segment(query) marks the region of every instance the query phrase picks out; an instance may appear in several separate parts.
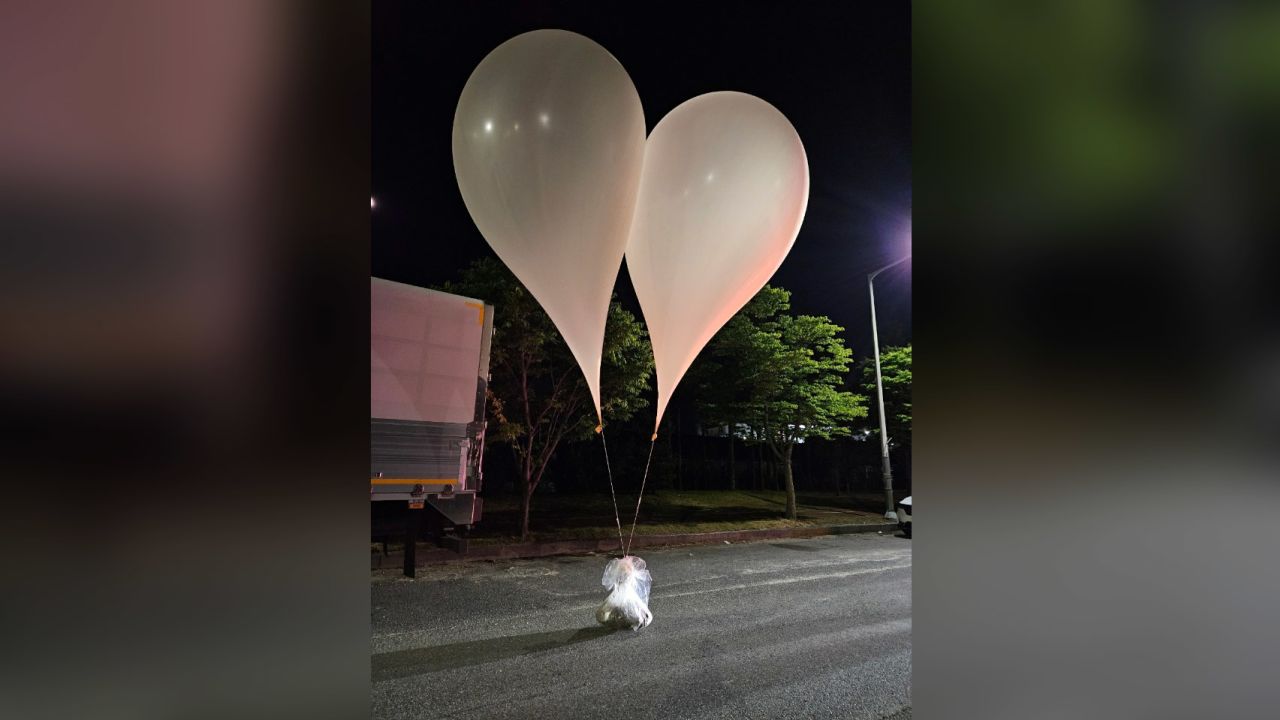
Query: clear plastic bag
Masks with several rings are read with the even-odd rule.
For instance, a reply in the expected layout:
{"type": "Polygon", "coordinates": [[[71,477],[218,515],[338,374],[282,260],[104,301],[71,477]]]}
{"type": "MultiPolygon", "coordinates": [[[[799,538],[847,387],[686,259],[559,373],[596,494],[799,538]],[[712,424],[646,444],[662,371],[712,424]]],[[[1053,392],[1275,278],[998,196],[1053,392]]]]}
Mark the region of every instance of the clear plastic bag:
{"type": "Polygon", "coordinates": [[[602,579],[602,585],[611,591],[596,613],[597,621],[604,626],[630,627],[633,631],[651,624],[653,616],[648,606],[652,578],[643,559],[633,556],[611,559],[606,567],[602,579]]]}

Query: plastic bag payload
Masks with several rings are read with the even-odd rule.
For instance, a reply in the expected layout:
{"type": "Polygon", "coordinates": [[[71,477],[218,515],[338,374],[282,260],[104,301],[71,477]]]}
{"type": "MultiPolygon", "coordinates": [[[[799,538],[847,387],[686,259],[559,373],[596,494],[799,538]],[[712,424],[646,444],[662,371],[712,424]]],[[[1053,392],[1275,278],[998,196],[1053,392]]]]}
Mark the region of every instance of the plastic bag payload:
{"type": "Polygon", "coordinates": [[[617,627],[630,627],[633,631],[651,624],[653,616],[648,606],[652,578],[643,559],[633,556],[612,559],[605,568],[601,584],[611,591],[596,613],[596,619],[601,625],[617,627]]]}

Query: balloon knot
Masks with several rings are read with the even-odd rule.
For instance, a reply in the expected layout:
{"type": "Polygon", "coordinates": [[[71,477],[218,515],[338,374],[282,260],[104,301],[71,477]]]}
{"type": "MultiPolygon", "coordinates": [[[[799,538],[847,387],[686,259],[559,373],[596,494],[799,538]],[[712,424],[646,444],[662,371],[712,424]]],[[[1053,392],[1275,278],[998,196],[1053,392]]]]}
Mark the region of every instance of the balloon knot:
{"type": "Polygon", "coordinates": [[[595,428],[594,432],[598,434],[602,432],[602,424],[598,424],[595,428]]]}
{"type": "Polygon", "coordinates": [[[651,437],[651,441],[656,441],[658,434],[655,432],[654,432],[651,437]]]}

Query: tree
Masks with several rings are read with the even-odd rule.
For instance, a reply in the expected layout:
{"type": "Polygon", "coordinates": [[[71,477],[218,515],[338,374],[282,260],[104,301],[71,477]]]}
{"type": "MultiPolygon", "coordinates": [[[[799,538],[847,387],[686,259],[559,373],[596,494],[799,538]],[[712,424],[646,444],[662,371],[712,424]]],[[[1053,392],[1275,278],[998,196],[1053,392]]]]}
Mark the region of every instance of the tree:
{"type": "Polygon", "coordinates": [[[850,422],[867,415],[866,398],[840,389],[844,384],[852,354],[838,334],[844,330],[824,316],[790,315],[790,291],[767,285],[715,336],[694,368],[701,412],[707,422],[731,427],[735,436],[767,447],[782,467],[787,497],[786,518],[796,518],[796,502],[791,460],[794,445],[809,438],[829,439],[851,434],[850,422]]]}
{"type": "MultiPolygon", "coordinates": [[[[560,442],[591,438],[597,422],[594,406],[579,366],[543,308],[502,263],[492,257],[473,262],[456,282],[446,283],[443,290],[487,301],[494,306],[494,336],[490,357],[490,381],[488,391],[489,442],[509,445],[516,459],[518,485],[522,495],[521,539],[528,539],[530,502],[560,442]]],[[[607,420],[624,421],[649,403],[646,397],[654,361],[647,334],[638,319],[615,301],[610,304],[603,349],[601,383],[602,413],[607,420]]]]}
{"type": "MultiPolygon", "coordinates": [[[[881,374],[885,403],[887,428],[891,447],[911,447],[911,435],[912,345],[908,344],[902,347],[887,347],[881,351],[881,374]]],[[[862,369],[862,387],[873,399],[876,393],[875,362],[873,358],[865,362],[862,369]]],[[[878,438],[878,422],[871,432],[878,438]]]]}

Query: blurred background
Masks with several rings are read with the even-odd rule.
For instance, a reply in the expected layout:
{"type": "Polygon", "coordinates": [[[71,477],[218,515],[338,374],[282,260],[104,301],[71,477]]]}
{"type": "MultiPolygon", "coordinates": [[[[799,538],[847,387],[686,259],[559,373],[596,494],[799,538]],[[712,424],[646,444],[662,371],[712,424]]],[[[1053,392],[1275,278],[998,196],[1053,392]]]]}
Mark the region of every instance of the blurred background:
{"type": "Polygon", "coordinates": [[[17,1],[0,4],[0,441],[5,572],[0,602],[6,649],[0,654],[0,717],[354,717],[367,709],[368,575],[360,545],[365,529],[367,275],[368,271],[369,99],[368,6],[308,10],[286,3],[128,0],[114,3],[17,1]]]}
{"type": "Polygon", "coordinates": [[[1274,3],[1080,0],[1042,4],[915,2],[913,30],[916,359],[915,495],[929,510],[916,533],[914,628],[915,710],[921,718],[1132,717],[1193,718],[1231,712],[1261,716],[1274,713],[1277,630],[1270,617],[1280,583],[1272,553],[1279,540],[1280,328],[1276,321],[1277,162],[1280,158],[1280,9],[1274,3]]]}
{"type": "MultiPolygon", "coordinates": [[[[351,717],[367,709],[368,577],[360,542],[367,528],[364,349],[369,258],[369,5],[330,9],[249,2],[13,2],[0,5],[0,381],[6,545],[0,714],[9,717],[351,717]]],[[[1154,717],[1270,716],[1276,703],[1278,547],[1280,346],[1276,319],[1277,155],[1280,150],[1280,8],[1265,2],[1082,0],[1033,4],[928,0],[913,4],[913,342],[920,347],[915,383],[913,492],[927,507],[915,536],[914,705],[921,718],[1154,717]]],[[[667,12],[679,23],[678,8],[619,6],[618,13],[667,12]]],[[[751,15],[758,4],[738,3],[725,13],[751,15]]]]}

